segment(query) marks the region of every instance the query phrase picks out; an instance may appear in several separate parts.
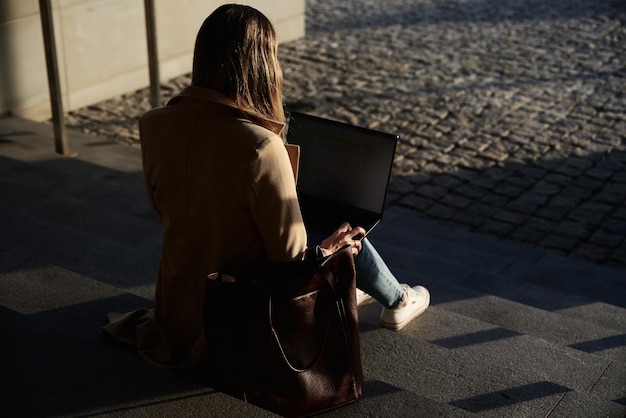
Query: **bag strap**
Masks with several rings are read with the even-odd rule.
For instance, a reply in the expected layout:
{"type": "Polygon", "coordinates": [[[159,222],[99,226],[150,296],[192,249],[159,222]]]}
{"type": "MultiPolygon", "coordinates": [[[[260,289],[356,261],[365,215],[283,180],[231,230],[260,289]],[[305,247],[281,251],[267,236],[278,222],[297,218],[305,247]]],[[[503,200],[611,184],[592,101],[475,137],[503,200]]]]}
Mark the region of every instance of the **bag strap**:
{"type": "MultiPolygon", "coordinates": [[[[332,299],[334,303],[334,309],[340,318],[341,326],[342,331],[346,346],[351,357],[355,354],[351,350],[349,337],[347,327],[345,320],[347,317],[345,302],[338,293],[338,278],[336,273],[325,265],[333,258],[339,256],[338,254],[348,249],[343,249],[321,259],[318,263],[319,268],[313,274],[322,276],[332,291],[332,299]]],[[[284,361],[290,369],[296,372],[304,372],[309,366],[301,369],[296,367],[292,364],[284,350],[278,334],[273,325],[272,312],[272,296],[270,292],[269,308],[268,312],[272,334],[277,346],[280,351],[284,361]]],[[[330,320],[326,325],[322,343],[319,351],[312,360],[310,364],[314,364],[320,356],[326,343],[330,328],[330,320]]]]}
{"type": "MultiPolygon", "coordinates": [[[[302,368],[296,367],[290,360],[284,349],[278,333],[273,323],[272,304],[272,295],[270,292],[269,307],[268,313],[269,315],[269,322],[272,335],[277,346],[285,363],[291,370],[299,373],[307,370],[311,365],[315,364],[320,357],[327,342],[332,320],[328,320],[325,326],[322,339],[319,350],[310,363],[302,368]]],[[[335,309],[339,309],[339,299],[337,295],[334,275],[329,269],[322,269],[320,272],[319,268],[314,274],[323,276],[326,282],[332,290],[333,300],[335,304],[335,309]]],[[[342,315],[340,311],[338,315],[342,315]]]]}

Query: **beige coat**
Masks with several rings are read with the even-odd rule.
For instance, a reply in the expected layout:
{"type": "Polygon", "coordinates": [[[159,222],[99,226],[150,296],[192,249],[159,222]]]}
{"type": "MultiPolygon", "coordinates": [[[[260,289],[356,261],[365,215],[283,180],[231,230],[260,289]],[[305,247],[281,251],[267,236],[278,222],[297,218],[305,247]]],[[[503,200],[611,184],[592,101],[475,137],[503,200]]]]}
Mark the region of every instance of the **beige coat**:
{"type": "MultiPolygon", "coordinates": [[[[161,337],[161,347],[141,347],[140,331],[134,344],[155,363],[169,363],[177,368],[186,362],[194,368],[206,352],[202,330],[202,308],[206,275],[229,263],[266,258],[275,261],[287,261],[303,255],[307,238],[298,203],[292,166],[279,133],[284,126],[273,121],[271,131],[254,123],[255,115],[243,115],[228,98],[211,90],[189,86],[164,107],[151,110],[139,121],[144,174],[149,200],[161,219],[163,243],[155,297],[154,315],[161,337]],[[173,357],[160,349],[171,345],[173,357]]],[[[127,315],[116,319],[129,320],[127,315]]],[[[156,332],[148,329],[147,334],[156,332]]]]}

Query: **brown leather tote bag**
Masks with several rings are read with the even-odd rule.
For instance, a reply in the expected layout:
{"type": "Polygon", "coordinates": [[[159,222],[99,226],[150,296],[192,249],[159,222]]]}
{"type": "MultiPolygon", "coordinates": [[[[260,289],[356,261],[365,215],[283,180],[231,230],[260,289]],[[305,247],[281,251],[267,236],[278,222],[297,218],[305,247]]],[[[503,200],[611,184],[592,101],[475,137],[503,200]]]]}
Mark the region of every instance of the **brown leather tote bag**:
{"type": "Polygon", "coordinates": [[[209,276],[205,298],[204,327],[211,359],[208,373],[211,387],[281,415],[290,417],[315,415],[356,401],[361,397],[363,381],[355,290],[355,270],[353,257],[347,249],[320,261],[309,262],[303,261],[245,269],[231,274],[222,273],[209,276]]]}

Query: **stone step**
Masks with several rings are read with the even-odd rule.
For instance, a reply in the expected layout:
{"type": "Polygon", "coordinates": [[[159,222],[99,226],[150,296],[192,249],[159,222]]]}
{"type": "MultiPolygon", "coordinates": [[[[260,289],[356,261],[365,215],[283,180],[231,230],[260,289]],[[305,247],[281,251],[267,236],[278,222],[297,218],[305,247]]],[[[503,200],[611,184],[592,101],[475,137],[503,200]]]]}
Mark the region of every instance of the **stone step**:
{"type": "MultiPolygon", "coordinates": [[[[157,218],[147,201],[142,171],[140,149],[77,133],[71,131],[72,149],[79,154],[73,158],[61,156],[52,152],[51,139],[41,134],[47,126],[15,118],[4,118],[1,126],[3,138],[0,160],[0,187],[14,203],[11,206],[50,212],[54,207],[46,208],[46,202],[51,199],[56,199],[54,203],[59,204],[58,200],[65,198],[72,204],[89,204],[101,209],[105,209],[136,217],[141,221],[158,222],[157,218]]],[[[79,206],[75,211],[81,213],[85,206],[79,206]]],[[[70,208],[61,207],[61,212],[69,212],[70,208]]]]}
{"type": "Polygon", "coordinates": [[[76,416],[97,415],[163,417],[179,416],[182,411],[191,416],[203,416],[207,411],[220,416],[273,416],[260,409],[231,398],[198,383],[169,372],[155,368],[140,360],[133,350],[104,338],[100,331],[108,312],[150,305],[150,301],[61,268],[33,260],[32,266],[7,273],[0,273],[0,328],[2,335],[2,355],[0,361],[3,377],[0,381],[3,416],[76,416]]]}
{"type": "MultiPolygon", "coordinates": [[[[450,282],[437,277],[424,276],[420,270],[421,262],[425,256],[417,256],[382,243],[378,248],[385,258],[391,261],[392,268],[399,280],[413,285],[422,284],[431,289],[432,304],[446,304],[450,306],[460,306],[470,300],[487,314],[500,321],[506,318],[516,319],[518,314],[522,315],[521,309],[549,317],[550,321],[555,321],[555,325],[546,324],[542,332],[549,336],[553,331],[555,339],[562,335],[567,335],[571,339],[580,332],[571,329],[558,331],[558,326],[563,326],[569,322],[574,328],[583,327],[588,330],[587,337],[592,339],[597,330],[604,330],[608,349],[611,343],[619,344],[626,330],[626,309],[620,306],[612,305],[598,300],[547,288],[538,284],[500,275],[481,273],[468,274],[468,278],[457,282],[450,282]],[[393,262],[395,257],[404,258],[412,256],[416,257],[414,266],[397,268],[393,262]],[[492,306],[492,301],[496,299],[500,301],[506,301],[506,306],[492,306]],[[611,341],[609,334],[615,334],[616,339],[611,341]],[[485,307],[480,303],[485,300],[485,307]],[[503,317],[506,312],[513,312],[503,317]],[[388,256],[391,252],[395,256],[388,256]]],[[[543,322],[545,318],[538,320],[538,325],[543,322]]],[[[598,350],[603,345],[598,341],[598,350]]],[[[437,261],[443,265],[447,262],[437,261]]]]}
{"type": "Polygon", "coordinates": [[[99,167],[106,172],[115,171],[123,173],[134,173],[141,172],[141,163],[140,148],[121,144],[111,140],[104,140],[100,137],[84,134],[75,130],[67,129],[70,157],[62,156],[54,152],[53,128],[51,124],[37,122],[12,116],[2,118],[0,129],[3,163],[0,168],[13,161],[19,161],[30,164],[39,169],[46,168],[55,168],[57,173],[64,173],[68,176],[74,177],[86,168],[99,167]],[[63,166],[63,170],[57,169],[63,166]]]}
{"type": "MultiPolygon", "coordinates": [[[[206,410],[246,416],[271,416],[264,411],[172,374],[160,371],[145,365],[128,350],[116,345],[103,344],[98,331],[107,312],[147,305],[148,301],[58,267],[47,266],[0,274],[0,298],[2,323],[12,325],[2,331],[11,336],[9,345],[3,348],[13,363],[2,370],[15,371],[15,378],[3,393],[15,394],[6,408],[22,408],[25,400],[32,416],[53,411],[60,415],[132,412],[148,416],[165,416],[181,408],[194,415],[206,410]],[[24,352],[22,345],[37,349],[24,352]],[[51,376],[45,380],[37,379],[42,375],[51,376]],[[28,393],[28,399],[21,398],[21,393],[28,393]],[[29,364],[25,369],[19,364],[29,364]]],[[[436,307],[399,333],[377,328],[371,319],[379,313],[374,303],[361,308],[362,346],[365,377],[364,399],[355,405],[332,412],[328,416],[380,416],[385,411],[407,414],[418,410],[422,416],[471,416],[473,411],[483,416],[525,416],[549,409],[558,396],[567,396],[588,408],[621,411],[620,406],[581,390],[591,388],[594,377],[605,366],[602,359],[580,357],[577,353],[561,352],[537,339],[501,331],[478,339],[470,337],[468,341],[448,336],[459,332],[472,333],[491,325],[436,307]],[[565,361],[571,363],[563,371],[557,366],[565,361]],[[519,355],[510,356],[499,354],[514,351],[519,355]]]]}
{"type": "Polygon", "coordinates": [[[612,411],[623,414],[626,408],[619,404],[626,367],[611,360],[567,347],[563,347],[541,339],[448,310],[446,306],[435,305],[422,316],[397,333],[379,329],[377,325],[380,308],[376,302],[360,307],[361,332],[363,356],[368,371],[389,384],[398,386],[427,398],[485,416],[547,416],[553,407],[565,397],[574,394],[571,401],[583,399],[584,407],[577,416],[594,416],[595,411],[612,411]],[[598,388],[598,382],[602,382],[602,387],[598,388]]]}
{"type": "MultiPolygon", "coordinates": [[[[148,301],[57,267],[34,267],[0,275],[1,324],[11,324],[2,331],[11,337],[4,351],[13,362],[2,369],[15,372],[15,378],[3,393],[16,394],[6,408],[25,408],[33,415],[54,411],[59,414],[112,413],[128,411],[148,416],[165,416],[181,407],[193,415],[209,408],[231,415],[244,413],[248,416],[270,416],[263,411],[171,374],[152,369],[123,349],[102,344],[98,331],[107,312],[141,306],[148,301]],[[37,377],[43,374],[50,377],[43,381],[37,377]],[[23,351],[23,346],[40,349],[23,351]],[[22,393],[28,393],[28,399],[21,399],[22,393]]],[[[448,336],[457,332],[474,333],[488,325],[436,306],[400,333],[378,329],[372,321],[378,312],[374,303],[361,308],[362,344],[366,381],[363,400],[357,404],[328,414],[340,416],[380,415],[384,411],[418,411],[426,416],[470,416],[467,412],[478,412],[483,416],[525,416],[549,409],[556,397],[564,395],[591,411],[598,406],[603,411],[621,411],[620,406],[580,391],[593,387],[593,377],[605,366],[601,359],[582,358],[576,353],[560,352],[536,339],[503,331],[463,339],[448,336]],[[563,356],[572,364],[562,370],[563,356]]]]}
{"type": "MultiPolygon", "coordinates": [[[[58,192],[48,192],[37,187],[0,180],[0,190],[5,198],[13,203],[12,207],[18,208],[22,213],[62,225],[66,228],[85,232],[99,238],[117,242],[130,247],[140,248],[148,242],[154,241],[158,242],[161,238],[159,224],[140,215],[146,213],[148,209],[145,205],[138,215],[132,213],[133,202],[142,201],[136,197],[128,200],[128,205],[124,205],[124,198],[120,196],[120,201],[116,201],[119,209],[111,209],[99,204],[86,202],[83,198],[70,197],[58,192]],[[128,211],[122,208],[127,207],[128,211]]],[[[134,204],[135,207],[143,205],[134,204]]]]}
{"type": "MultiPolygon", "coordinates": [[[[549,339],[555,343],[605,355],[611,358],[626,358],[626,308],[622,306],[624,302],[614,296],[621,291],[615,288],[611,280],[606,284],[596,277],[598,287],[605,290],[601,293],[584,295],[570,290],[553,289],[549,282],[547,287],[537,280],[530,281],[503,273],[492,273],[479,270],[477,266],[464,264],[456,260],[441,259],[441,253],[424,254],[397,244],[403,238],[400,230],[388,229],[379,234],[395,237],[395,241],[385,240],[376,243],[377,248],[383,257],[392,267],[399,280],[415,285],[421,283],[431,289],[433,305],[444,305],[470,316],[510,328],[524,334],[529,333],[537,337],[549,339]]],[[[448,252],[455,255],[455,249],[463,244],[450,244],[448,252]]]]}
{"type": "MultiPolygon", "coordinates": [[[[626,272],[615,270],[551,253],[543,250],[505,242],[489,237],[450,229],[402,212],[390,211],[391,217],[373,231],[371,239],[388,262],[396,268],[411,271],[422,279],[476,287],[485,284],[481,290],[485,290],[497,280],[502,283],[493,289],[514,293],[520,290],[520,284],[530,284],[531,289],[543,288],[543,292],[536,292],[525,303],[551,310],[563,309],[581,305],[581,300],[603,303],[626,309],[626,272]],[[550,292],[555,292],[555,297],[550,292]]],[[[618,329],[624,329],[622,317],[618,329]]]]}
{"type": "Polygon", "coordinates": [[[10,238],[0,241],[0,271],[18,270],[34,265],[54,265],[148,299],[153,299],[160,252],[160,238],[148,239],[136,248],[121,243],[117,240],[111,240],[95,235],[91,232],[85,231],[10,208],[4,208],[2,216],[2,234],[10,238]]]}
{"type": "MultiPolygon", "coordinates": [[[[149,305],[150,301],[56,266],[46,266],[42,261],[32,260],[32,266],[0,274],[0,320],[3,338],[2,370],[11,378],[2,379],[3,413],[9,416],[82,416],[95,414],[145,416],[178,416],[182,410],[188,416],[205,416],[209,410],[211,416],[274,416],[268,412],[213,390],[201,384],[149,366],[139,359],[131,349],[110,341],[101,335],[100,330],[109,311],[129,309],[149,305]]],[[[394,411],[404,416],[417,410],[427,416],[472,416],[455,406],[443,404],[408,390],[402,386],[393,386],[380,379],[373,372],[365,376],[364,399],[360,402],[327,415],[349,417],[386,415],[385,411],[394,411]]]]}
{"type": "MultiPolygon", "coordinates": [[[[459,294],[466,294],[465,298],[438,304],[437,307],[469,317],[478,319],[498,327],[506,328],[520,334],[524,334],[542,339],[558,346],[567,347],[596,355],[626,365],[626,335],[623,331],[604,327],[583,317],[574,317],[562,312],[551,312],[496,296],[477,292],[470,298],[465,288],[461,291],[450,286],[443,285],[434,287],[435,291],[459,294]]],[[[622,310],[621,317],[626,316],[626,311],[622,310]]]]}

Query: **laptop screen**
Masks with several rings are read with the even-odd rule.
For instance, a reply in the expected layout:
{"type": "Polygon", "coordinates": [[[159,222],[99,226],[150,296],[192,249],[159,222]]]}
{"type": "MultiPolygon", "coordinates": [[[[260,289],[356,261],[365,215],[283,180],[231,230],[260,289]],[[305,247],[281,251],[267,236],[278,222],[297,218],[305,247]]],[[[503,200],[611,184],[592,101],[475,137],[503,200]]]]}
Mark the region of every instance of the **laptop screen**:
{"type": "Polygon", "coordinates": [[[290,118],[287,142],[300,145],[300,163],[297,187],[299,194],[309,196],[336,203],[342,207],[346,206],[377,214],[380,220],[384,206],[398,136],[313,116],[294,112],[290,118]]]}

